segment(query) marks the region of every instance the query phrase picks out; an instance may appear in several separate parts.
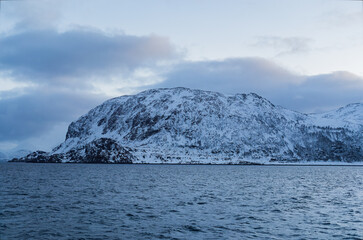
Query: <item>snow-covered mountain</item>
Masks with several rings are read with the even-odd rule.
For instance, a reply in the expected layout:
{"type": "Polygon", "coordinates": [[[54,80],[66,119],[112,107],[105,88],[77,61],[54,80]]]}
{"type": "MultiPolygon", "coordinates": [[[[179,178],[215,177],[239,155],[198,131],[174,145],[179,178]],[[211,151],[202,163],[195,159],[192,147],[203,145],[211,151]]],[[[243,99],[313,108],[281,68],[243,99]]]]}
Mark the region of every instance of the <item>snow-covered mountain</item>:
{"type": "Polygon", "coordinates": [[[303,114],[282,108],[253,93],[227,96],[220,93],[182,88],[148,90],[135,95],[118,97],[107,101],[69,125],[65,141],[50,153],[37,152],[17,161],[39,161],[62,162],[163,163],[215,163],[220,164],[253,162],[254,163],[293,163],[313,161],[358,162],[363,161],[363,104],[353,104],[325,114],[303,114]]]}
{"type": "Polygon", "coordinates": [[[359,130],[360,126],[361,128],[363,124],[363,104],[361,103],[353,103],[338,109],[339,110],[332,111],[325,113],[313,115],[316,119],[315,125],[316,124],[317,124],[334,127],[346,127],[350,129],[354,129],[359,130]]]}

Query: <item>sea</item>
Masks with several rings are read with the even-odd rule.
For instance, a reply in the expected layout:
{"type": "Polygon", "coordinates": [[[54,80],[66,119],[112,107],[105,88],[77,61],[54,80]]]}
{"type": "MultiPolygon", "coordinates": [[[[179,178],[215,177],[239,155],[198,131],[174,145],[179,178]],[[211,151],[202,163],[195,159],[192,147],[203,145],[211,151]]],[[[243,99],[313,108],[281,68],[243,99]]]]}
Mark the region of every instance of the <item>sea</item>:
{"type": "Polygon", "coordinates": [[[0,163],[0,239],[164,239],[315,239],[363,239],[363,167],[355,166],[275,166],[195,165],[127,165],[77,164],[46,164],[0,163]]]}

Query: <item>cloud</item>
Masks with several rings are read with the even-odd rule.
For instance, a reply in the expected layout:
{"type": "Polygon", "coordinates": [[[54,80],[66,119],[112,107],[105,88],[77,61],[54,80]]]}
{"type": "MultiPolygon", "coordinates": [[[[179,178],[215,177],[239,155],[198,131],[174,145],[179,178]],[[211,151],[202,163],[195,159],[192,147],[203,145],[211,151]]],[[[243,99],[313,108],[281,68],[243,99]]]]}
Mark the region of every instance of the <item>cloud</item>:
{"type": "Polygon", "coordinates": [[[345,71],[340,71],[327,74],[323,74],[311,76],[306,76],[304,81],[299,85],[292,85],[290,88],[290,94],[286,94],[286,97],[277,98],[278,102],[286,101],[284,105],[290,108],[308,112],[322,112],[338,108],[350,103],[363,102],[363,78],[345,71]]]}
{"type": "Polygon", "coordinates": [[[261,58],[235,58],[218,61],[210,61],[188,62],[179,65],[164,76],[166,80],[154,86],[157,87],[176,87],[180,86],[222,92],[228,94],[240,93],[253,91],[258,92],[263,95],[267,95],[270,92],[282,90],[282,88],[286,88],[293,83],[297,84],[303,80],[301,77],[294,74],[279,66],[274,63],[261,58]]]}
{"type": "Polygon", "coordinates": [[[363,78],[346,72],[338,72],[327,74],[312,76],[305,76],[296,74],[285,69],[267,60],[259,58],[239,58],[235,59],[228,59],[221,61],[211,61],[189,62],[180,65],[164,76],[166,80],[150,87],[185,87],[215,91],[230,94],[254,92],[268,99],[274,103],[290,109],[305,112],[317,112],[329,110],[354,102],[359,102],[363,101],[363,78]]]}
{"type": "Polygon", "coordinates": [[[61,91],[38,88],[39,89],[33,89],[24,95],[3,99],[0,102],[0,141],[18,141],[34,137],[38,137],[50,130],[55,126],[64,122],[68,123],[74,120],[91,109],[91,108],[100,103],[106,98],[105,96],[95,95],[88,93],[77,93],[69,91],[61,91]]]}
{"type": "Polygon", "coordinates": [[[56,82],[64,84],[70,81],[77,81],[81,83],[88,80],[92,77],[101,77],[106,80],[108,76],[127,74],[139,68],[144,68],[154,66],[163,61],[172,60],[179,55],[176,50],[167,38],[160,37],[155,35],[145,36],[135,36],[122,34],[116,35],[109,35],[103,32],[84,28],[79,28],[63,32],[58,32],[54,30],[37,30],[25,31],[9,35],[0,39],[0,71],[8,73],[13,79],[24,81],[24,79],[43,83],[56,82]]]}
{"type": "Polygon", "coordinates": [[[257,38],[256,43],[253,44],[253,46],[261,48],[270,48],[277,52],[277,56],[288,55],[292,54],[305,53],[311,50],[311,44],[313,41],[312,39],[300,37],[287,37],[267,36],[261,36],[257,38]]]}
{"type": "Polygon", "coordinates": [[[0,82],[2,86],[0,90],[0,144],[4,143],[13,145],[32,146],[31,142],[38,142],[41,148],[47,148],[54,147],[65,135],[66,129],[69,123],[110,97],[118,94],[126,89],[153,83],[159,81],[158,69],[180,57],[178,52],[168,39],[157,35],[137,36],[122,34],[109,34],[89,28],[78,28],[62,32],[37,26],[36,28],[24,28],[3,36],[0,40],[0,82]]]}
{"type": "Polygon", "coordinates": [[[210,61],[186,62],[177,66],[171,72],[167,73],[165,77],[167,81],[160,83],[160,86],[171,87],[180,85],[187,85],[195,88],[220,90],[227,93],[232,93],[243,90],[262,88],[274,88],[280,84],[280,87],[286,83],[295,82],[299,82],[300,78],[292,73],[274,63],[261,58],[236,58],[220,61],[210,61]]]}

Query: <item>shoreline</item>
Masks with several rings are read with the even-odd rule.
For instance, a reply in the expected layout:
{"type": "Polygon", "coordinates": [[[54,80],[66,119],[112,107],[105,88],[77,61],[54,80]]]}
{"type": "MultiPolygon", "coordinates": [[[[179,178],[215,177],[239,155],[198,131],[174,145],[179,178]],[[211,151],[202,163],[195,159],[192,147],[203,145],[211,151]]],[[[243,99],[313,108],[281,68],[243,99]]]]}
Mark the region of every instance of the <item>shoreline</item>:
{"type": "Polygon", "coordinates": [[[356,163],[352,164],[347,163],[337,164],[312,163],[302,164],[266,164],[260,163],[238,164],[226,164],[204,163],[86,163],[88,162],[83,163],[63,162],[65,163],[47,162],[19,162],[3,161],[5,162],[0,162],[0,164],[7,163],[16,163],[37,164],[73,164],[88,165],[92,164],[97,165],[167,165],[194,166],[192,165],[201,166],[280,166],[284,167],[289,166],[307,166],[305,167],[312,166],[342,166],[353,167],[351,166],[358,167],[363,167],[363,162],[356,163]]]}

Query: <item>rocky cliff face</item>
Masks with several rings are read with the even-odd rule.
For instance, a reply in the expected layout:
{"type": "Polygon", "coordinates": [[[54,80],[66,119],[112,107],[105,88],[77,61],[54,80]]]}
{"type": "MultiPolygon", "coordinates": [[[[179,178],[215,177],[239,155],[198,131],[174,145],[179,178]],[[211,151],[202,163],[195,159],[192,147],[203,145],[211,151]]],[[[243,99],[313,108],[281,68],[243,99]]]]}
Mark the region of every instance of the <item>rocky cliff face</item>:
{"type": "MultiPolygon", "coordinates": [[[[70,124],[65,141],[50,153],[46,153],[46,162],[57,156],[57,162],[87,162],[146,163],[216,163],[220,164],[253,162],[260,163],[323,161],[356,162],[363,161],[363,104],[353,104],[329,113],[309,115],[288,110],[274,105],[267,100],[253,93],[228,96],[219,93],[181,88],[148,90],[133,96],[123,96],[109,100],[70,124]]],[[[19,160],[29,161],[29,156],[19,160]]]]}

